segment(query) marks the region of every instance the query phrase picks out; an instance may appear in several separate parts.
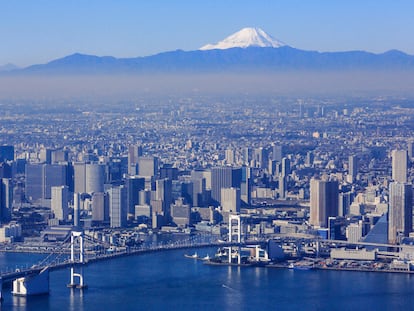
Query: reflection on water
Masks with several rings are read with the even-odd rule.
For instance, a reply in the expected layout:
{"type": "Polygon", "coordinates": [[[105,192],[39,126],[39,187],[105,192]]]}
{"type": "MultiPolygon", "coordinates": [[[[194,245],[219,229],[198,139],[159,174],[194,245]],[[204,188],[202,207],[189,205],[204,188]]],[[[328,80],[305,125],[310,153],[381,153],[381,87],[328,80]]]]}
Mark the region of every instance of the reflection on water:
{"type": "Polygon", "coordinates": [[[69,299],[69,310],[77,311],[81,311],[84,310],[83,305],[84,295],[84,291],[87,289],[82,289],[70,288],[69,299]]]}
{"type": "Polygon", "coordinates": [[[20,310],[27,310],[26,305],[27,307],[27,298],[22,296],[12,296],[12,300],[13,306],[17,307],[19,311],[20,310]]]}

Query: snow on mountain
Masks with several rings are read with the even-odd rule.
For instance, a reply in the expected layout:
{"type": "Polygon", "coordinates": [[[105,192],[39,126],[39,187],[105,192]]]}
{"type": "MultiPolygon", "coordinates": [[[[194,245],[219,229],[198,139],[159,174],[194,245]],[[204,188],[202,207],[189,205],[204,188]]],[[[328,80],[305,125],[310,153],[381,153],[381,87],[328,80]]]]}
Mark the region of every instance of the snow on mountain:
{"type": "Polygon", "coordinates": [[[257,47],[274,47],[276,48],[287,45],[286,44],[274,38],[259,28],[244,28],[239,31],[229,36],[223,40],[215,44],[208,44],[200,48],[200,50],[225,49],[233,48],[240,47],[238,48],[257,47]]]}

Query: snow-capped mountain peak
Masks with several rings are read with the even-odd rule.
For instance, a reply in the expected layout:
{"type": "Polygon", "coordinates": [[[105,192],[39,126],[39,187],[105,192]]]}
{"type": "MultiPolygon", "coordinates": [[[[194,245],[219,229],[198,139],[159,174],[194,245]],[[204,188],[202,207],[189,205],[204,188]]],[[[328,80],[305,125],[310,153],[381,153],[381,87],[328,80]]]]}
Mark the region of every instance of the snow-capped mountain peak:
{"type": "Polygon", "coordinates": [[[239,31],[229,36],[223,40],[215,44],[208,44],[200,48],[200,50],[222,49],[226,49],[238,47],[242,48],[253,47],[272,47],[277,48],[286,45],[286,44],[274,38],[261,29],[259,28],[244,28],[239,31]]]}

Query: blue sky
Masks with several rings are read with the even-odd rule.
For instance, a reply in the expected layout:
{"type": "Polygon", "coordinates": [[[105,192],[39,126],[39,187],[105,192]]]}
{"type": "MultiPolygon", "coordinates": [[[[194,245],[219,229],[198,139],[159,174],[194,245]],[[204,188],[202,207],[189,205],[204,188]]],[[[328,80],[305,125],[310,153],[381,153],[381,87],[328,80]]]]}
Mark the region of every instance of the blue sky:
{"type": "Polygon", "coordinates": [[[364,50],[378,53],[393,49],[398,49],[410,54],[414,54],[414,1],[409,0],[234,0],[92,0],[0,0],[0,64],[12,63],[21,66],[45,62],[77,52],[98,55],[109,55],[117,57],[128,57],[143,56],[176,49],[193,50],[207,43],[214,43],[244,27],[260,27],[267,32],[287,44],[301,49],[327,51],[364,50]]]}

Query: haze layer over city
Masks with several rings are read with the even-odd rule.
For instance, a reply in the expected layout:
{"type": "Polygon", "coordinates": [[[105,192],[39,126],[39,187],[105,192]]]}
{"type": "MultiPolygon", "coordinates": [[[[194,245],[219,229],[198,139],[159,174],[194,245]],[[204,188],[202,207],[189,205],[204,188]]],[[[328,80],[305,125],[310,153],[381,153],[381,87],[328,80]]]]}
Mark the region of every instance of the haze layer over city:
{"type": "Polygon", "coordinates": [[[144,3],[128,1],[117,4],[105,1],[75,2],[58,5],[48,1],[38,4],[28,2],[4,4],[0,34],[8,47],[0,52],[0,253],[0,289],[3,307],[16,310],[106,309],[135,310],[137,306],[155,311],[167,308],[185,310],[216,308],[250,310],[261,308],[336,310],[368,308],[405,309],[412,305],[414,288],[409,278],[414,272],[413,182],[414,178],[414,47],[409,39],[413,5],[408,1],[374,3],[353,1],[332,3],[314,0],[308,3],[271,1],[195,4],[189,1],[144,3]],[[24,19],[22,26],[14,20],[17,15],[24,19]],[[381,283],[381,297],[375,292],[381,283]]]}

